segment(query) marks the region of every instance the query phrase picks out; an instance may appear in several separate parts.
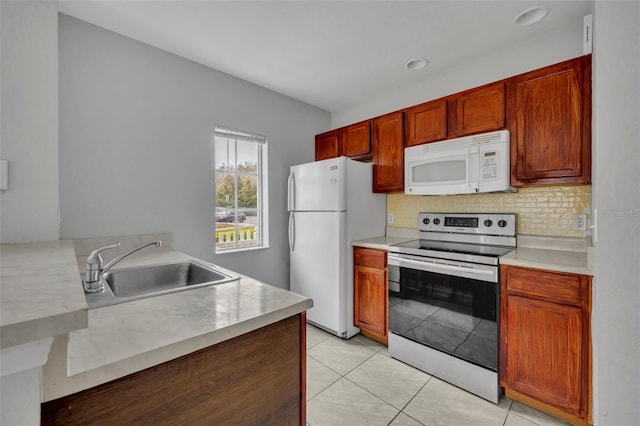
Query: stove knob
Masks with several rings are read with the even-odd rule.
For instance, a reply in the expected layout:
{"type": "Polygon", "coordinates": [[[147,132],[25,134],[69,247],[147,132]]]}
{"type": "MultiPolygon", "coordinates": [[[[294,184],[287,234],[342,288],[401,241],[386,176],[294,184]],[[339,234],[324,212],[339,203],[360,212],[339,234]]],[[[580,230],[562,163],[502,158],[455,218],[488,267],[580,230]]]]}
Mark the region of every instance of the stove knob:
{"type": "Polygon", "coordinates": [[[435,218],[434,220],[433,218],[433,222],[435,225],[439,225],[441,221],[440,220],[439,218],[435,218]]]}
{"type": "Polygon", "coordinates": [[[507,226],[507,222],[504,220],[499,220],[498,222],[498,226],[502,228],[506,227],[507,226]]]}
{"type": "Polygon", "coordinates": [[[492,220],[488,219],[487,218],[484,222],[484,225],[487,227],[491,227],[493,224],[492,220]]]}
{"type": "Polygon", "coordinates": [[[428,218],[424,218],[423,221],[424,224],[427,225],[431,222],[430,221],[428,218]]]}

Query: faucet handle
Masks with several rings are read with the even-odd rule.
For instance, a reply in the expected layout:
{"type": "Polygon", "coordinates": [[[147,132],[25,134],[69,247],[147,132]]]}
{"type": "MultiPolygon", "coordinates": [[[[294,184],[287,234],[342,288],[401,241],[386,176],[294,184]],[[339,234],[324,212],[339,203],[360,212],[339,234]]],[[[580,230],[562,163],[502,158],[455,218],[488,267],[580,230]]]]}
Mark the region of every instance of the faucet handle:
{"type": "Polygon", "coordinates": [[[109,249],[116,248],[120,246],[120,242],[115,244],[106,246],[99,248],[95,250],[90,253],[87,259],[87,264],[96,264],[96,263],[100,264],[102,261],[102,259],[100,255],[102,251],[109,249]]]}
{"type": "Polygon", "coordinates": [[[85,279],[85,283],[94,283],[99,281],[102,264],[102,259],[100,253],[105,250],[115,248],[120,246],[120,242],[115,244],[99,248],[91,252],[87,258],[86,267],[85,279]]]}

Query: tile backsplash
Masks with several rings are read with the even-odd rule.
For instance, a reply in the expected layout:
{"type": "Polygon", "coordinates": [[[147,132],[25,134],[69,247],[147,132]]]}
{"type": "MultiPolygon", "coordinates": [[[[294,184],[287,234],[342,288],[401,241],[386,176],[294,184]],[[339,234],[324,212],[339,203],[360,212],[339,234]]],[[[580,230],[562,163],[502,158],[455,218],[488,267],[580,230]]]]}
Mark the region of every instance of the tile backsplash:
{"type": "Polygon", "coordinates": [[[517,213],[517,233],[522,234],[580,237],[584,236],[582,231],[573,231],[573,214],[590,214],[591,200],[591,185],[580,185],[578,186],[561,186],[521,188],[515,193],[458,195],[446,196],[421,196],[398,194],[387,195],[387,213],[393,213],[395,222],[387,227],[417,228],[418,212],[445,212],[454,213],[474,212],[517,213]]]}

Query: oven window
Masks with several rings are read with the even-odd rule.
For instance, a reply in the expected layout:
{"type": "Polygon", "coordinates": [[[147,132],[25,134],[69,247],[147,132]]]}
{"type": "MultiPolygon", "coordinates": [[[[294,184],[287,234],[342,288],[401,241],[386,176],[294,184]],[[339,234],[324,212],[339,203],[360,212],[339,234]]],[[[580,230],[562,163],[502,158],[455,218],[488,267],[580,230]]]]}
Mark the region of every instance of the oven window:
{"type": "Polygon", "coordinates": [[[389,326],[391,331],[417,342],[485,367],[497,371],[498,341],[497,311],[498,305],[497,284],[493,283],[400,267],[399,292],[390,292],[389,309],[389,326]]]}

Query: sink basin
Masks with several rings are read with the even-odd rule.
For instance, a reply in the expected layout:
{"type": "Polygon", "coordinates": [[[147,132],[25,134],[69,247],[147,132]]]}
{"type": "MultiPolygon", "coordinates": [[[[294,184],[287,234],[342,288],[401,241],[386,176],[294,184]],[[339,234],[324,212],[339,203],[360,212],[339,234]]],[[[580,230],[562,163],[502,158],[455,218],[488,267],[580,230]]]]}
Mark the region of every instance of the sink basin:
{"type": "Polygon", "coordinates": [[[239,277],[224,273],[213,268],[193,262],[187,262],[115,269],[107,272],[101,277],[104,282],[105,291],[97,294],[85,294],[90,309],[92,308],[122,303],[138,299],[150,297],[202,287],[221,284],[239,279],[239,277]]]}

